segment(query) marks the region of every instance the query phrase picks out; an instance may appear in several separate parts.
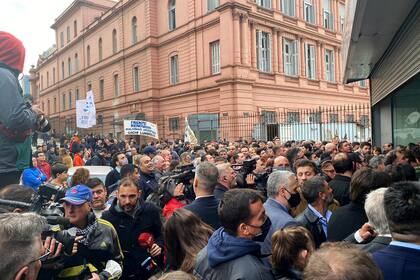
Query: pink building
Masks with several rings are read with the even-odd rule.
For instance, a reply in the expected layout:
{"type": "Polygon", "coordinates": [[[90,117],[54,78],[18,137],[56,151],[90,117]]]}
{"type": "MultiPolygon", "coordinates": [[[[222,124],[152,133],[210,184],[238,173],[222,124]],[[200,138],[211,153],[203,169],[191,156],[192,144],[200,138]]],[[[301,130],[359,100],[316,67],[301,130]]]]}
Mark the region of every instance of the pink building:
{"type": "MultiPolygon", "coordinates": [[[[90,88],[94,92],[98,118],[98,124],[92,132],[120,136],[123,130],[122,119],[144,118],[158,124],[161,137],[176,138],[183,134],[185,116],[189,117],[196,129],[201,130],[195,122],[206,118],[212,121],[202,129],[217,130],[222,121],[221,116],[242,116],[258,112],[277,112],[286,108],[290,110],[307,109],[322,106],[368,103],[368,89],[365,84],[342,84],[341,35],[344,27],[344,1],[332,0],[124,0],[117,2],[106,0],[75,0],[56,20],[52,27],[56,33],[56,48],[43,55],[31,73],[32,91],[58,132],[75,130],[75,100],[84,98],[90,88]]],[[[227,134],[228,139],[243,136],[235,134],[227,134]]]]}

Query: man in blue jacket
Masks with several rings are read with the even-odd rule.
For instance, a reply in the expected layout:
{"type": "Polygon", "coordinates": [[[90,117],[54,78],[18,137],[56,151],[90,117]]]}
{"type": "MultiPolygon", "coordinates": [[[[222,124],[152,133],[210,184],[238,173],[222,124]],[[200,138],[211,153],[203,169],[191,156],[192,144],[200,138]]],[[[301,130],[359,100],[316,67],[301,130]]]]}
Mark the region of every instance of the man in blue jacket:
{"type": "Polygon", "coordinates": [[[420,184],[415,182],[409,182],[407,181],[394,184],[384,193],[384,203],[385,211],[392,237],[391,243],[383,249],[375,252],[373,255],[374,260],[382,271],[385,280],[412,280],[419,279],[420,275],[420,184]]]}
{"type": "Polygon", "coordinates": [[[194,274],[200,279],[212,280],[217,279],[265,280],[270,280],[274,279],[272,274],[270,268],[265,266],[261,259],[260,250],[260,245],[256,242],[264,240],[268,232],[271,223],[269,218],[265,215],[265,211],[263,205],[263,199],[257,191],[249,189],[234,189],[226,192],[220,203],[219,210],[219,216],[222,227],[215,231],[209,240],[208,245],[199,252],[194,270],[194,274]]]}
{"type": "Polygon", "coordinates": [[[36,191],[38,190],[39,186],[47,180],[47,176],[41,172],[37,165],[38,163],[36,158],[32,158],[32,165],[31,167],[24,170],[22,176],[22,181],[24,186],[30,187],[36,191]]]}

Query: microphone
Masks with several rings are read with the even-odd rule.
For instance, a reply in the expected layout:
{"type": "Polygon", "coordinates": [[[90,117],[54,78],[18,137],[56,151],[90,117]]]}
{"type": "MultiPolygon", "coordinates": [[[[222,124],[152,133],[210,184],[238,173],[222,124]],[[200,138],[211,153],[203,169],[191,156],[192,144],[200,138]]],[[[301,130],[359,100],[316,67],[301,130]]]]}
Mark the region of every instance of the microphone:
{"type": "MultiPolygon", "coordinates": [[[[138,240],[137,240],[140,247],[148,249],[149,252],[151,248],[155,242],[155,241],[152,234],[145,232],[147,233],[142,233],[138,236],[138,240]]],[[[150,271],[156,269],[154,268],[158,267],[157,263],[155,262],[151,256],[150,256],[144,260],[141,264],[142,267],[145,267],[146,265],[146,269],[150,271]],[[150,263],[149,264],[149,265],[146,264],[150,263]]]]}

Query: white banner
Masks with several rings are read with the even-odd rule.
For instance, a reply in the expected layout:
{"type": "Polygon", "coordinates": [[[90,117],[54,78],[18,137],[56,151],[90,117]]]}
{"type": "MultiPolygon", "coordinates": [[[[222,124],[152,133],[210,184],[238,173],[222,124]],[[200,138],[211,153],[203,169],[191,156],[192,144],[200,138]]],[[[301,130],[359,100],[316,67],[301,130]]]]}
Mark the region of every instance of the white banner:
{"type": "Polygon", "coordinates": [[[198,141],[192,129],[190,128],[187,117],[185,119],[185,127],[184,138],[184,142],[188,142],[194,145],[197,145],[198,141]]]}
{"type": "Polygon", "coordinates": [[[87,111],[85,110],[86,106],[86,100],[76,100],[76,126],[79,128],[89,128],[89,111],[87,111]]]}
{"type": "Polygon", "coordinates": [[[137,135],[148,136],[153,138],[158,139],[158,130],[156,124],[145,121],[137,120],[124,120],[124,134],[127,135],[137,135]]]}
{"type": "Polygon", "coordinates": [[[88,128],[92,127],[96,125],[96,110],[94,102],[94,96],[92,91],[88,91],[90,92],[87,92],[86,99],[82,100],[77,100],[76,103],[76,126],[79,128],[88,128]]]}

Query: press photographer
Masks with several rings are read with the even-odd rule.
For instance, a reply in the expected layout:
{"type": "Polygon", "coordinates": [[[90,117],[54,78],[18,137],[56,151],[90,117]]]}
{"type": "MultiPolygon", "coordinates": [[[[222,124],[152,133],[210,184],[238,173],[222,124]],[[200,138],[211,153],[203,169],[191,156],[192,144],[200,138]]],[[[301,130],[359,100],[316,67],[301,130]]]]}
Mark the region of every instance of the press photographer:
{"type": "Polygon", "coordinates": [[[0,31],[0,91],[1,95],[0,112],[0,188],[10,184],[18,183],[21,174],[24,169],[29,167],[31,158],[31,132],[33,128],[44,131],[50,127],[41,110],[36,106],[32,106],[24,101],[19,83],[18,77],[23,71],[25,56],[25,49],[22,42],[7,32],[0,31]]]}

